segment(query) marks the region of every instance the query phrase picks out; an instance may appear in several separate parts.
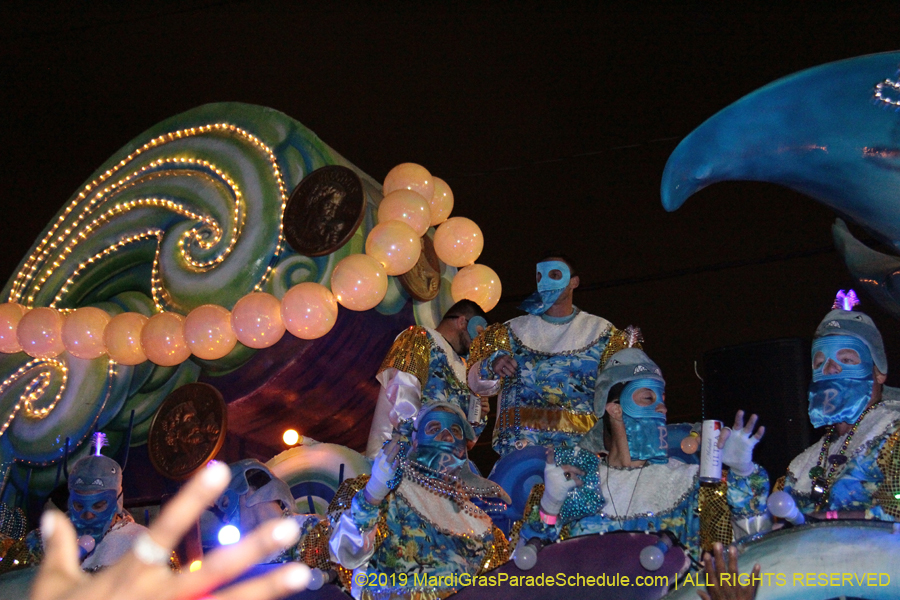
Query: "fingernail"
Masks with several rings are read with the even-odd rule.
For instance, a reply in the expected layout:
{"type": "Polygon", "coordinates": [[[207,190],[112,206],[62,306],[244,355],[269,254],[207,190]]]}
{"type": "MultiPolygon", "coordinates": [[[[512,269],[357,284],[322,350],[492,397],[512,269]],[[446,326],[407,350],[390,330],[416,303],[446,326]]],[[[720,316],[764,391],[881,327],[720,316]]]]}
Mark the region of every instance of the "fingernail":
{"type": "Polygon", "coordinates": [[[40,522],[41,536],[44,539],[52,537],[56,526],[56,517],[52,511],[45,511],[41,516],[40,522]]]}
{"type": "Polygon", "coordinates": [[[292,543],[298,539],[300,534],[300,528],[298,523],[292,518],[285,519],[274,528],[272,532],[272,539],[282,545],[287,545],[292,543]]]}
{"type": "Polygon", "coordinates": [[[207,486],[226,486],[231,479],[231,472],[228,466],[223,463],[216,461],[211,461],[204,470],[200,473],[200,479],[203,484],[207,486]]]}
{"type": "Polygon", "coordinates": [[[288,589],[297,591],[305,589],[309,583],[311,575],[311,571],[306,565],[298,563],[294,563],[283,568],[283,582],[288,589]]]}

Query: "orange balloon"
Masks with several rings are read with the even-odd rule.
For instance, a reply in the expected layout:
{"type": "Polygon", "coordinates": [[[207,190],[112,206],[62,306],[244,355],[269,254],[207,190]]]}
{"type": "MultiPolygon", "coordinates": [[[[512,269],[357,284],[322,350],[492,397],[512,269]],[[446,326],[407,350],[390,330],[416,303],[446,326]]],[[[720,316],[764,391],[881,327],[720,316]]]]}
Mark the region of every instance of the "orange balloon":
{"type": "Polygon", "coordinates": [[[329,332],[336,322],[338,310],[338,304],[332,292],[322,285],[314,282],[304,282],[292,287],[283,297],[281,303],[281,318],[285,326],[290,333],[299,338],[308,340],[320,338],[329,332]]]}
{"type": "Polygon", "coordinates": [[[104,340],[104,332],[111,318],[105,311],[95,307],[83,307],[77,309],[66,317],[62,329],[62,341],[69,353],[79,358],[86,359],[95,359],[105,354],[107,350],[104,340]]]}
{"type": "Polygon", "coordinates": [[[22,351],[22,346],[18,341],[16,332],[18,324],[22,317],[27,311],[26,307],[14,302],[8,302],[0,305],[0,352],[5,353],[13,353],[22,351]]]}
{"type": "Polygon", "coordinates": [[[436,226],[446,221],[452,211],[454,203],[454,199],[453,192],[445,181],[438,177],[434,177],[434,193],[430,201],[431,219],[430,226],[436,226]]]}
{"type": "Polygon", "coordinates": [[[386,196],[397,190],[404,189],[410,190],[416,192],[427,201],[430,201],[434,193],[434,178],[426,168],[414,163],[403,163],[393,168],[387,175],[384,181],[382,193],[386,196]]]}
{"type": "Polygon", "coordinates": [[[206,360],[216,360],[225,356],[232,351],[237,342],[237,338],[231,327],[231,315],[228,310],[218,305],[208,304],[193,309],[186,317],[184,323],[184,339],[191,352],[199,358],[206,360]]]}
{"type": "Polygon", "coordinates": [[[377,217],[379,224],[394,220],[405,222],[415,231],[417,236],[421,237],[429,228],[431,221],[431,215],[429,202],[416,192],[402,189],[393,192],[382,199],[378,209],[377,217]]]}
{"type": "Polygon", "coordinates": [[[273,295],[263,292],[253,292],[238,300],[231,313],[231,326],[238,340],[243,344],[251,348],[261,349],[272,346],[282,338],[286,329],[281,316],[281,302],[273,295]]]}
{"type": "Polygon", "coordinates": [[[410,270],[417,262],[421,253],[422,246],[420,238],[410,226],[403,222],[394,220],[390,220],[376,225],[370,232],[366,241],[366,254],[380,262],[384,267],[387,275],[395,276],[403,274],[410,270]]]}
{"type": "Polygon", "coordinates": [[[484,241],[482,232],[476,223],[466,217],[453,217],[446,221],[437,228],[434,238],[434,245],[438,258],[448,265],[456,267],[462,267],[473,264],[479,257],[483,249],[484,241]]]}
{"type": "Polygon", "coordinates": [[[694,454],[699,448],[699,439],[700,439],[698,435],[688,435],[681,440],[680,446],[683,452],[687,454],[694,454]]]}
{"type": "Polygon", "coordinates": [[[474,264],[459,270],[451,283],[451,294],[455,302],[465,299],[471,300],[478,304],[485,312],[489,311],[496,306],[500,298],[502,290],[501,282],[495,271],[486,265],[474,264]]]}
{"type": "Polygon", "coordinates": [[[383,266],[375,259],[364,254],[352,254],[341,260],[333,269],[331,281],[331,288],[337,301],[343,306],[351,310],[360,311],[368,310],[377,306],[386,295],[388,284],[387,274],[383,266]]]}
{"type": "Polygon", "coordinates": [[[191,351],[186,343],[184,335],[184,317],[178,314],[170,312],[162,312],[151,317],[144,326],[141,332],[141,346],[148,359],[159,366],[177,366],[189,358],[191,351]]]}
{"type": "Polygon", "coordinates": [[[22,316],[17,327],[17,340],[28,355],[37,358],[49,358],[57,356],[65,350],[61,336],[63,317],[57,310],[47,307],[33,308],[22,316]]]}
{"type": "Polygon", "coordinates": [[[148,321],[148,317],[136,312],[126,312],[115,316],[109,321],[104,332],[104,340],[108,356],[117,363],[124,365],[136,365],[148,360],[141,345],[141,333],[144,326],[148,321]]]}

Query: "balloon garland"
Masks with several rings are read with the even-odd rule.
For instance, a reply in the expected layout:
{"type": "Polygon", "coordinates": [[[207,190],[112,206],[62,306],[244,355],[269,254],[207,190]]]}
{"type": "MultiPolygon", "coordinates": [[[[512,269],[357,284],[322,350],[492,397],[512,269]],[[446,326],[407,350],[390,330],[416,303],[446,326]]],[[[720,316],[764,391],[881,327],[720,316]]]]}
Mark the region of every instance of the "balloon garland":
{"type": "Polygon", "coordinates": [[[384,179],[383,198],[376,213],[378,222],[366,239],[364,254],[350,254],[335,265],[331,277],[331,289],[314,282],[304,282],[290,288],[280,301],[269,293],[255,291],[240,298],[231,310],[209,303],[193,309],[185,316],[165,310],[150,317],[128,311],[112,317],[96,306],[63,311],[48,307],[28,308],[13,301],[0,305],[0,353],[24,352],[33,358],[51,359],[65,351],[78,358],[91,359],[107,354],[111,360],[124,365],[136,365],[148,360],[160,366],[176,366],[192,355],[204,360],[217,360],[231,353],[238,341],[251,348],[262,349],[277,343],[286,331],[299,338],[310,340],[325,336],[337,320],[338,304],[352,311],[366,311],[380,304],[388,291],[388,276],[399,276],[411,270],[420,257],[422,245],[419,239],[435,226],[434,245],[438,258],[448,265],[461,268],[450,284],[453,301],[470,298],[488,312],[499,302],[501,282],[492,268],[474,263],[483,251],[484,240],[479,226],[465,217],[449,217],[455,200],[451,188],[441,179],[433,176],[422,166],[408,162],[393,168],[384,179]]]}

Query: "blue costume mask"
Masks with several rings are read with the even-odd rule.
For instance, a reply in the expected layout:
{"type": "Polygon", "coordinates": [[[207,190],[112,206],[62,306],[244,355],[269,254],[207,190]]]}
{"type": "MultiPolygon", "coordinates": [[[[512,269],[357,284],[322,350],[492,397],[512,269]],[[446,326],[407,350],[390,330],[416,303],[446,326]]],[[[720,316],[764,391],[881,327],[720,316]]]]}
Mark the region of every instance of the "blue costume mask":
{"type": "Polygon", "coordinates": [[[467,463],[467,447],[465,435],[465,428],[458,415],[446,411],[434,410],[423,420],[417,433],[417,447],[415,455],[416,461],[433,470],[443,472],[452,472],[460,468],[467,463]],[[445,438],[444,432],[449,432],[451,440],[447,439],[437,440],[438,436],[445,438]]]}
{"type": "Polygon", "coordinates": [[[478,337],[479,333],[477,329],[479,326],[483,328],[487,328],[487,322],[485,318],[480,316],[473,316],[468,322],[467,326],[467,330],[469,335],[472,340],[476,339],[478,337]]]}
{"type": "Polygon", "coordinates": [[[666,419],[666,414],[657,412],[657,408],[664,404],[662,399],[665,387],[664,383],[656,379],[636,379],[627,383],[620,396],[620,402],[623,412],[623,419],[626,431],[630,455],[633,460],[645,460],[654,464],[666,463],[668,459],[668,449],[666,419]],[[633,393],[642,388],[649,388],[655,395],[655,402],[648,406],[639,406],[634,402],[633,393]]]}
{"type": "Polygon", "coordinates": [[[118,494],[116,489],[107,489],[93,493],[85,493],[70,491],[68,506],[69,517],[75,528],[78,536],[90,535],[98,545],[111,525],[118,509],[118,494]]]}
{"type": "Polygon", "coordinates": [[[820,351],[825,356],[818,368],[813,368],[813,375],[809,390],[809,414],[812,425],[817,428],[822,426],[844,422],[855,423],[871,399],[874,380],[873,369],[874,363],[868,346],[861,340],[853,336],[843,335],[830,335],[815,339],[812,345],[813,360],[820,351]],[[838,357],[838,352],[845,349],[855,351],[859,356],[860,363],[856,365],[843,364],[838,357]],[[841,367],[841,373],[826,374],[825,369],[830,360],[841,367]]]}
{"type": "Polygon", "coordinates": [[[538,291],[527,298],[520,304],[519,308],[533,315],[542,315],[557,301],[570,282],[571,274],[569,267],[562,261],[551,260],[537,263],[537,273],[541,273],[541,278],[537,285],[538,291]],[[563,275],[559,280],[550,278],[550,271],[559,270],[563,275]]]}

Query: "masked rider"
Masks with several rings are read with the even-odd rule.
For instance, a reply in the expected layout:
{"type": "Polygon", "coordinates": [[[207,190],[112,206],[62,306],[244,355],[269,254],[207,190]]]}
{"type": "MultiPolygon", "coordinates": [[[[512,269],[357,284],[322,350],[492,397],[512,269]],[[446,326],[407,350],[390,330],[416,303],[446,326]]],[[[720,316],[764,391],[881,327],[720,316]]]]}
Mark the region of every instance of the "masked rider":
{"type": "Polygon", "coordinates": [[[493,448],[502,456],[528,445],[573,447],[597,421],[592,410],[597,374],[610,342],[619,332],[606,320],[579,310],[573,303],[573,294],[580,282],[570,259],[554,253],[539,261],[536,268],[537,292],[519,306],[529,314],[504,323],[490,326],[473,342],[468,377],[471,390],[482,396],[499,395],[499,408],[493,436],[493,448]]]}
{"type": "MultiPolygon", "coordinates": [[[[701,522],[698,510],[700,499],[699,466],[669,458],[666,430],[665,381],[658,366],[639,348],[625,348],[611,357],[598,377],[595,412],[602,421],[580,442],[577,451],[557,451],[549,456],[545,471],[545,489],[540,503],[527,516],[522,538],[537,537],[552,541],[558,539],[563,526],[567,525],[571,536],[621,530],[642,531],[670,530],[699,560],[701,522]]],[[[769,485],[766,470],[752,462],[752,451],[764,432],[763,428],[753,431],[757,419],[755,415],[744,425],[743,411],[738,411],[732,431],[721,442],[723,463],[728,467],[726,499],[734,517],[740,518],[765,514],[769,485]]]]}
{"type": "Polygon", "coordinates": [[[398,335],[383,362],[376,377],[381,386],[370,430],[366,453],[369,458],[374,458],[402,421],[413,419],[421,406],[431,402],[447,402],[455,404],[461,408],[478,436],[487,423],[489,405],[486,398],[479,398],[471,393],[466,382],[466,365],[464,357],[468,355],[472,341],[487,324],[484,311],[473,301],[464,299],[453,305],[445,314],[435,329],[414,325],[398,335]]]}
{"type": "Polygon", "coordinates": [[[783,485],[803,513],[820,518],[862,518],[897,521],[900,517],[900,390],[884,386],[888,366],[882,337],[871,318],[864,313],[852,310],[858,302],[852,289],[849,294],[839,293],[833,308],[817,327],[812,346],[812,380],[809,390],[809,415],[814,428],[826,427],[824,438],[792,460],[783,485]]]}
{"type": "Polygon", "coordinates": [[[407,457],[398,456],[401,447],[393,440],[376,457],[370,479],[363,476],[345,483],[331,507],[342,504],[344,510],[330,514],[334,527],[329,544],[333,562],[353,571],[352,592],[355,598],[420,597],[444,597],[455,592],[453,576],[473,575],[496,566],[508,557],[506,540],[485,512],[473,503],[471,498],[500,498],[504,503],[510,500],[497,485],[474,474],[468,466],[467,441],[474,439],[474,433],[462,410],[454,404],[438,402],[424,405],[416,417],[407,457]]]}
{"type": "MultiPolygon", "coordinates": [[[[115,460],[101,454],[99,449],[106,444],[105,436],[98,432],[93,439],[94,453],[78,460],[69,470],[67,513],[75,528],[81,555],[82,570],[95,571],[112,565],[130,550],[147,529],[136,523],[130,513],[123,508],[122,468],[115,460]]],[[[26,541],[32,554],[39,562],[43,555],[43,548],[38,529],[26,536],[26,541]]],[[[177,557],[172,552],[169,565],[174,569],[180,568],[177,557]]]]}

